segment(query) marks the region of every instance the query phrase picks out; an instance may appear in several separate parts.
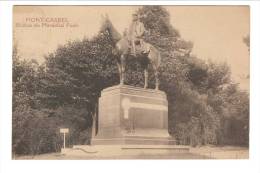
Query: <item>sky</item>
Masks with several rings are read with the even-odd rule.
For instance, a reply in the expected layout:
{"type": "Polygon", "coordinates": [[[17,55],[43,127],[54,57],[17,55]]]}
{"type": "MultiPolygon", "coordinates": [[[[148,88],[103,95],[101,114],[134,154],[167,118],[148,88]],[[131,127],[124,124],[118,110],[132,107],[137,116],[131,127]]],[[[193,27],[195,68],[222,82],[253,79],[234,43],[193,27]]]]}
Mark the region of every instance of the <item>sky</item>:
{"type": "MultiPolygon", "coordinates": [[[[57,47],[64,44],[69,41],[76,40],[80,40],[86,37],[90,38],[97,34],[101,23],[102,15],[108,15],[116,29],[121,33],[128,27],[131,21],[132,15],[140,6],[15,6],[13,10],[13,29],[15,41],[18,47],[19,54],[26,59],[35,59],[40,62],[44,62],[44,56],[56,50],[57,47]],[[63,18],[63,22],[57,23],[65,25],[62,27],[57,25],[53,27],[48,27],[40,22],[35,22],[35,18],[42,18],[50,20],[50,18],[63,18]]],[[[243,42],[243,38],[250,33],[250,10],[248,6],[164,6],[170,14],[170,23],[180,32],[182,39],[194,42],[194,47],[192,53],[199,58],[216,62],[225,62],[231,67],[232,77],[234,81],[240,83],[240,89],[249,90],[249,80],[245,78],[249,73],[249,54],[248,49],[243,42]]],[[[48,21],[43,23],[51,24],[52,22],[48,21]]]]}

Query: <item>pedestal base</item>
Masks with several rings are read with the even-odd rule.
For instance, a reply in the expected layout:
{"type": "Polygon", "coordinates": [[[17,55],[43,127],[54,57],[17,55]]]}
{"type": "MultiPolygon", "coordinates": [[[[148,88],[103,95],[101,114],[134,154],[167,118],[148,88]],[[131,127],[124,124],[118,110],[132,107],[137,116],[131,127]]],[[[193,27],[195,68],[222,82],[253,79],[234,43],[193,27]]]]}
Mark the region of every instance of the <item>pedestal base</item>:
{"type": "Polygon", "coordinates": [[[176,144],[175,139],[169,135],[167,131],[158,129],[135,129],[135,131],[131,133],[124,132],[122,136],[123,137],[111,138],[102,138],[94,137],[92,140],[91,145],[102,145],[106,144],[111,145],[156,145],[172,145],[176,144]]]}
{"type": "Polygon", "coordinates": [[[164,145],[175,144],[175,140],[168,134],[168,102],[165,93],[157,90],[140,88],[124,85],[120,85],[108,88],[107,88],[102,91],[99,100],[99,111],[97,120],[98,128],[97,135],[92,137],[91,145],[116,145],[121,144],[138,145],[164,145]]]}

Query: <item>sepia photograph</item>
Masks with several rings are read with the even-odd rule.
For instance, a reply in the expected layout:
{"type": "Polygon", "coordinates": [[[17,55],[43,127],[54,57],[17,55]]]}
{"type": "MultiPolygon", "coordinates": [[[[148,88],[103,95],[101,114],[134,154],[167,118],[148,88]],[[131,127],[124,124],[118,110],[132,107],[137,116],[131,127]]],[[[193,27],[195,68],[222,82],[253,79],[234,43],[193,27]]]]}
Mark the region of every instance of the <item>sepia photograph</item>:
{"type": "Polygon", "coordinates": [[[12,160],[77,160],[156,159],[249,159],[250,98],[250,5],[148,5],[138,6],[122,5],[118,6],[106,5],[99,6],[83,5],[13,5],[13,12],[12,80],[12,160]]]}

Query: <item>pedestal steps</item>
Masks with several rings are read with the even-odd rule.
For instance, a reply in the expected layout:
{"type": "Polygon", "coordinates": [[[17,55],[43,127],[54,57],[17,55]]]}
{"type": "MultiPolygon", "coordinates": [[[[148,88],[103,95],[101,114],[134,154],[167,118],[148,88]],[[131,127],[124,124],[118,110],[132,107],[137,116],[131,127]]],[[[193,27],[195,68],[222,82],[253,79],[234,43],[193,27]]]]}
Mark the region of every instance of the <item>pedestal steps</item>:
{"type": "Polygon", "coordinates": [[[189,153],[189,147],[187,146],[175,145],[94,145],[96,146],[88,145],[75,145],[71,148],[62,149],[62,154],[73,156],[85,156],[90,159],[101,158],[115,158],[119,157],[130,158],[144,156],[158,156],[158,158],[161,156],[171,156],[175,154],[182,153],[189,153]]]}
{"type": "Polygon", "coordinates": [[[126,137],[118,138],[112,138],[104,139],[106,138],[101,139],[95,138],[97,139],[93,139],[91,144],[94,145],[124,145],[122,144],[129,145],[175,145],[176,143],[176,142],[173,138],[169,137],[155,137],[137,136],[124,136],[126,137]]]}

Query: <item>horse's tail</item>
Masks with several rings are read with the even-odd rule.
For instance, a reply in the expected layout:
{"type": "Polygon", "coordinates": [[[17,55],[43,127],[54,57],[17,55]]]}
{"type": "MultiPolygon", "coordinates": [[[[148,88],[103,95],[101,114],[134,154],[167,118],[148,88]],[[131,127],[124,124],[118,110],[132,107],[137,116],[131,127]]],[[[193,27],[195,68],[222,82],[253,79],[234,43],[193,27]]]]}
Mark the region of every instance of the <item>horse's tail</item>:
{"type": "Polygon", "coordinates": [[[157,67],[158,69],[161,64],[161,54],[159,50],[157,50],[158,54],[157,65],[157,67]]]}

